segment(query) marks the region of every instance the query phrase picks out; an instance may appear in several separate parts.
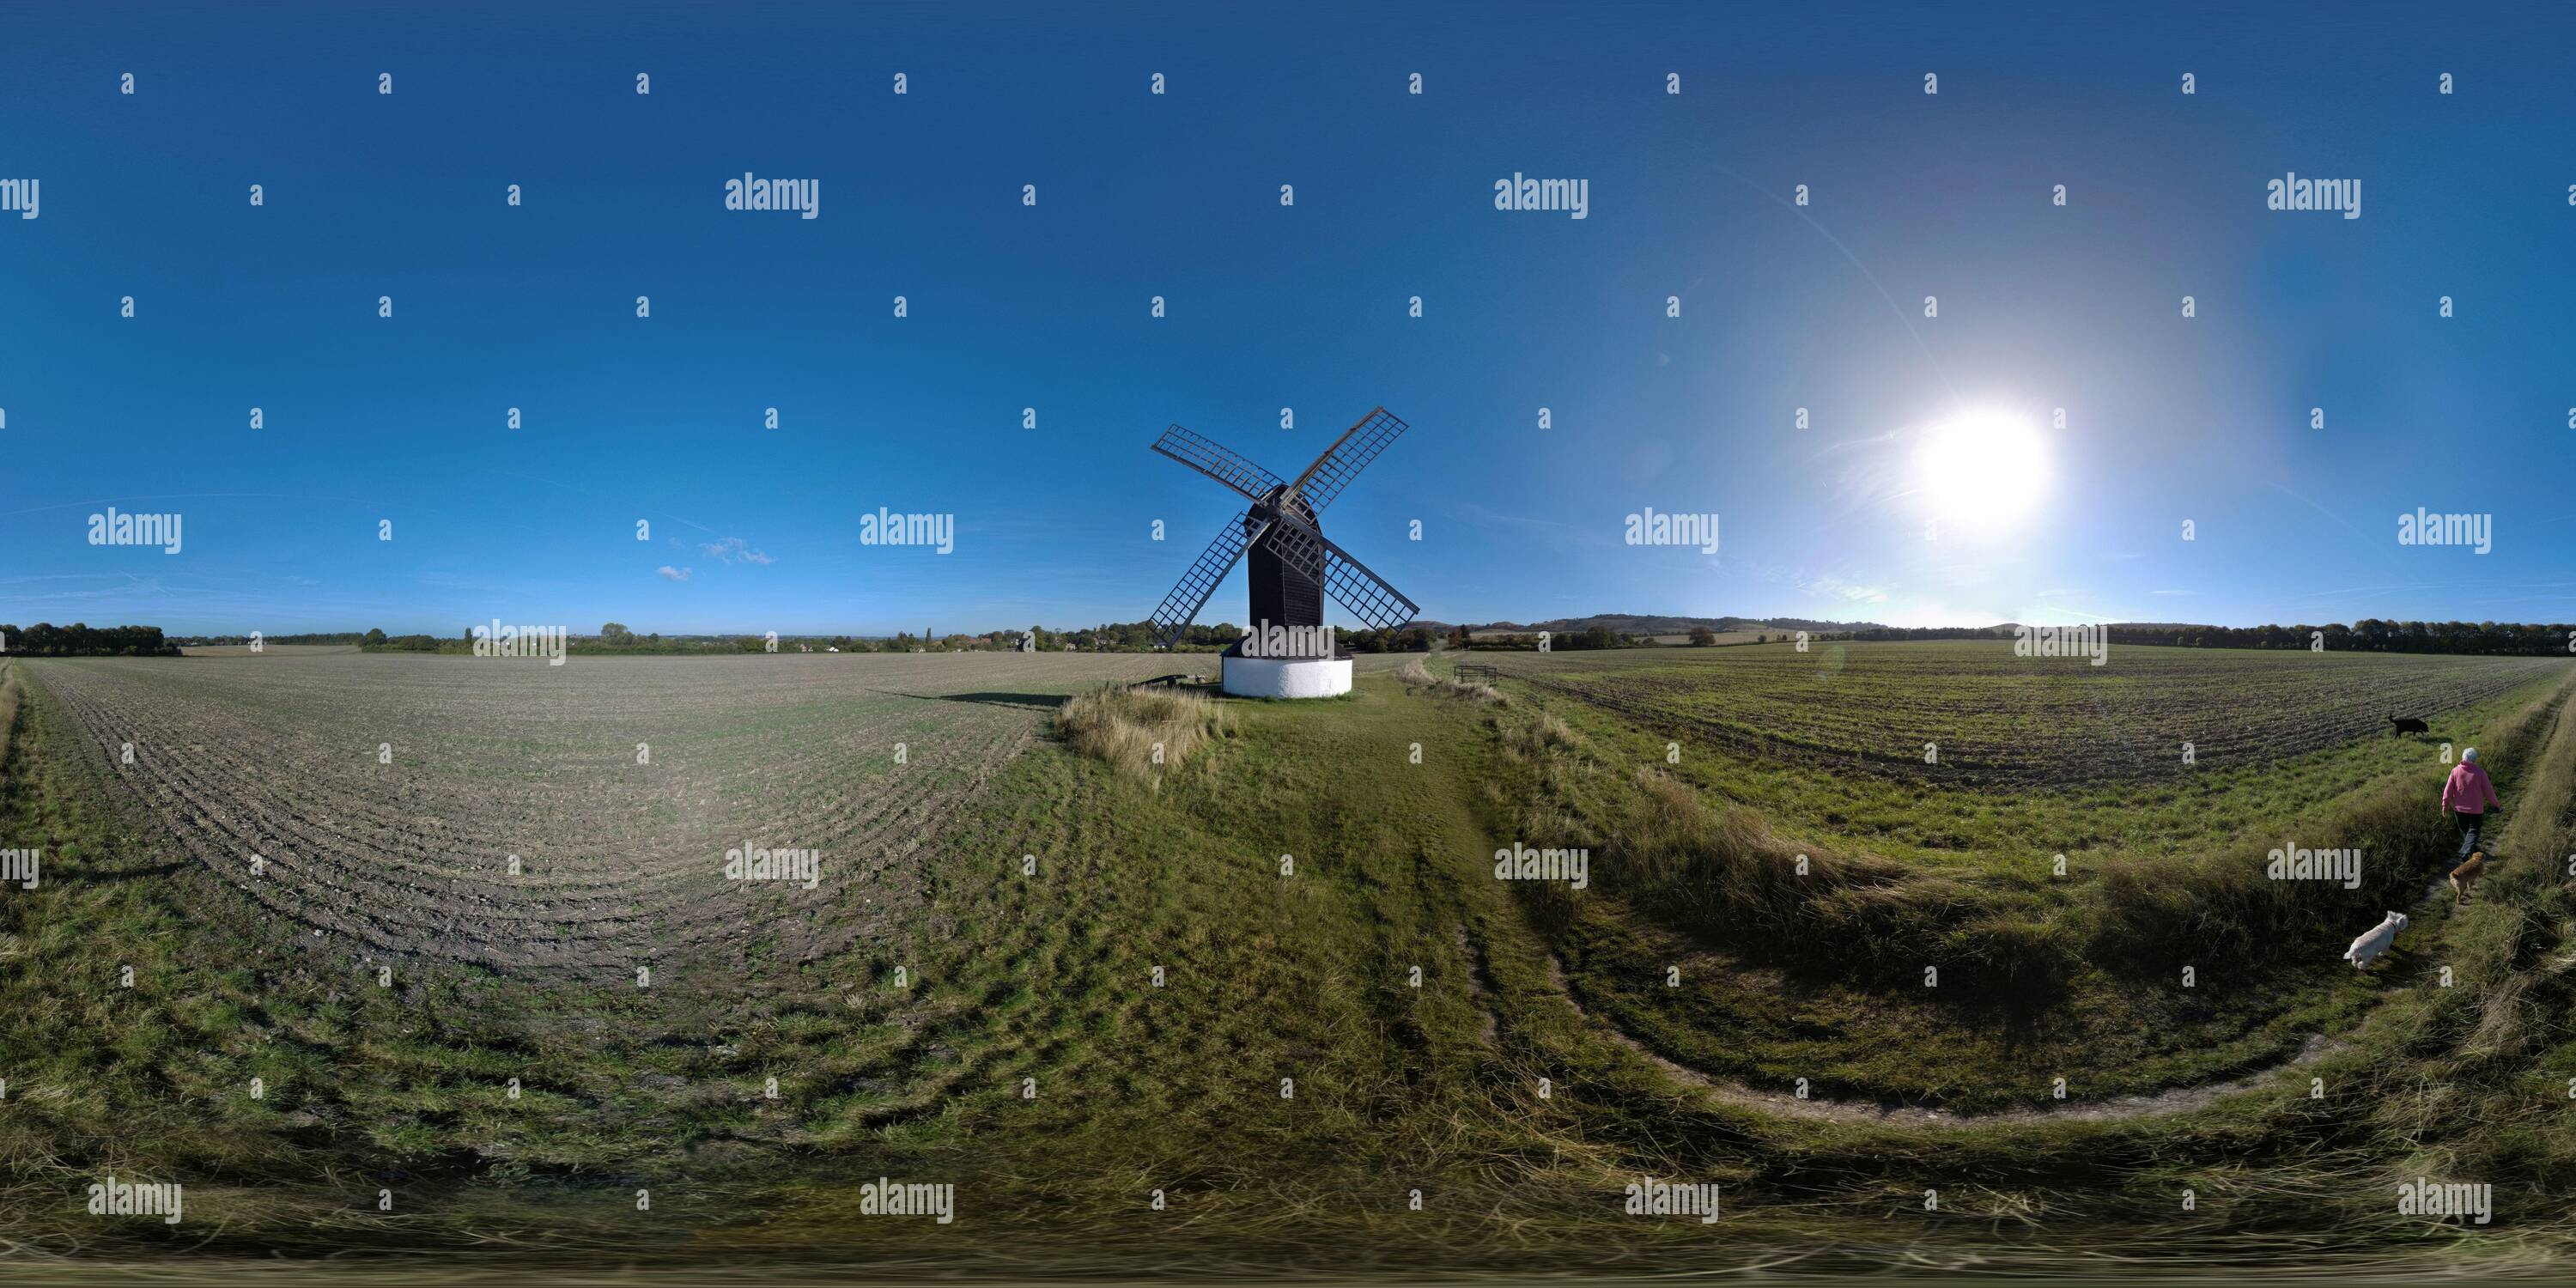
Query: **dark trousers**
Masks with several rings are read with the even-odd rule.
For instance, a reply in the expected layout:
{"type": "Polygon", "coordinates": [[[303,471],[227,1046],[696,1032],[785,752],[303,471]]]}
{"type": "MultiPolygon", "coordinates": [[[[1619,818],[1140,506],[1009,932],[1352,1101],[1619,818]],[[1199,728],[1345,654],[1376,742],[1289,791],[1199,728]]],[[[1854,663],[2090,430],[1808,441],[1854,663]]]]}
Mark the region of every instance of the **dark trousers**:
{"type": "Polygon", "coordinates": [[[2463,837],[2454,862],[2466,861],[2470,854],[2481,848],[2481,831],[2484,820],[2483,814],[2455,810],[2452,814],[2463,837]]]}

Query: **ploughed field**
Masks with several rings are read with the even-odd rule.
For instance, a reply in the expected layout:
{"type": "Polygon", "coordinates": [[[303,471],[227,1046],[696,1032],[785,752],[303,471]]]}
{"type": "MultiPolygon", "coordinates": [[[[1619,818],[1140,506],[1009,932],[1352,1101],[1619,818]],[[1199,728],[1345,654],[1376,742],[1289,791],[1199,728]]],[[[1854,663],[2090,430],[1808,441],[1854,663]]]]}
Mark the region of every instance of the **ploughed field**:
{"type": "Polygon", "coordinates": [[[533,660],[327,652],[172,659],[46,660],[31,667],[86,733],[84,755],[212,874],[333,946],[394,958],[437,957],[555,978],[605,979],[696,958],[734,954],[758,939],[790,963],[827,957],[918,905],[918,856],[943,820],[1038,734],[1061,697],[1100,682],[1213,669],[1209,655],[1060,654],[768,655],[533,660]],[[791,882],[727,882],[728,849],[809,849],[819,856],[819,899],[791,882]]]}
{"type": "Polygon", "coordinates": [[[1737,751],[1792,762],[1963,785],[2048,786],[2147,782],[2186,774],[2182,747],[2189,742],[2199,770],[2248,767],[2390,732],[2389,716],[2431,716],[2482,702],[2564,668],[2564,659],[2112,646],[2101,667],[2080,658],[2022,658],[2005,641],[1821,643],[1690,650],[1475,654],[1544,693],[1567,696],[1659,731],[1687,734],[1737,751]],[[1938,762],[1926,761],[1925,744],[1937,744],[1938,762]]]}

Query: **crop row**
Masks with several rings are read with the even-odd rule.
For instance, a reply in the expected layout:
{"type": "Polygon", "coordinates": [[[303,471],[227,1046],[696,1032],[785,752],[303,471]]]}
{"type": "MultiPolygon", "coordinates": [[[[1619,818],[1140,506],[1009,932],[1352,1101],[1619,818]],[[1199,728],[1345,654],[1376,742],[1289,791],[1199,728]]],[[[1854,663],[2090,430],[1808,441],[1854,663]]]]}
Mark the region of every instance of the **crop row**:
{"type": "Polygon", "coordinates": [[[793,962],[838,951],[917,906],[920,857],[948,816],[1037,733],[1055,696],[1106,678],[1134,679],[1175,669],[1175,659],[1132,655],[573,659],[561,668],[540,661],[343,654],[322,656],[50,661],[40,674],[86,732],[90,757],[192,857],[274,916],[389,958],[442,956],[505,971],[596,980],[676,964],[717,968],[755,949],[793,962]],[[813,851],[818,882],[727,880],[728,850],[813,851]]]}

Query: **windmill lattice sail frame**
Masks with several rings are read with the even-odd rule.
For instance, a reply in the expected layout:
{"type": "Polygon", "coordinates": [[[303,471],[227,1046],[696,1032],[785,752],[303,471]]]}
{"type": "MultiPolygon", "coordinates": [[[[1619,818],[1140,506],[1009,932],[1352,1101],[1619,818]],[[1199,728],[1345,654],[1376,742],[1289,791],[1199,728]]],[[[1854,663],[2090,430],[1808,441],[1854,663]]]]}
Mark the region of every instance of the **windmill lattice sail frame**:
{"type": "MultiPolygon", "coordinates": [[[[1151,448],[1218,482],[1249,502],[1193,561],[1150,618],[1168,646],[1175,644],[1237,563],[1250,560],[1250,627],[1286,627],[1294,638],[1331,640],[1324,628],[1322,602],[1327,596],[1372,629],[1398,628],[1413,621],[1419,607],[1321,532],[1320,513],[1410,426],[1380,406],[1356,422],[1292,481],[1283,480],[1247,457],[1175,423],[1169,426],[1151,448]]],[[[1312,655],[1321,659],[1335,654],[1328,643],[1312,655]]],[[[1245,655],[1239,645],[1228,659],[1245,655]]]]}

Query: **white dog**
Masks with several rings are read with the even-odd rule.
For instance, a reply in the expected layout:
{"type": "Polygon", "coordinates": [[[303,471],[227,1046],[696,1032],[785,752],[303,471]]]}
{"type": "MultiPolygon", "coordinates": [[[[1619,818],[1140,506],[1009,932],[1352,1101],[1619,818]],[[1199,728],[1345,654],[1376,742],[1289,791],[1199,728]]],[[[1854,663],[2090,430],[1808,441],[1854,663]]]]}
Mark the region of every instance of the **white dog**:
{"type": "Polygon", "coordinates": [[[2389,949],[2398,933],[2408,926],[2408,917],[2392,910],[2380,924],[2354,940],[2343,957],[2360,969],[2366,969],[2376,957],[2389,949]]]}

